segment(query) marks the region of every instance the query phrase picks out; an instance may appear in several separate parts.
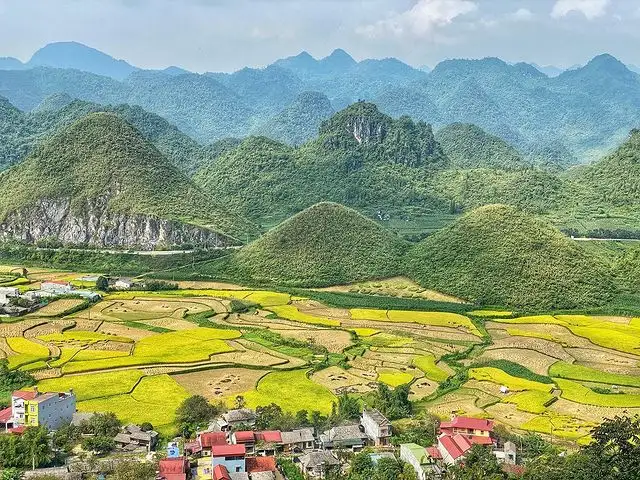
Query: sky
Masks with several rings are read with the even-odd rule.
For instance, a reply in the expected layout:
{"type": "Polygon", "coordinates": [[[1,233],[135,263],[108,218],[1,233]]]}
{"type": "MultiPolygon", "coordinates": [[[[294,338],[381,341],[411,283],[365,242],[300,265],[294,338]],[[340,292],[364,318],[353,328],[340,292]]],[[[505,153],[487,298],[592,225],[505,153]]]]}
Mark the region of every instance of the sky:
{"type": "Polygon", "coordinates": [[[522,61],[567,67],[584,63],[600,53],[610,53],[627,63],[640,65],[640,0],[0,0],[0,56],[13,56],[26,62],[39,47],[54,41],[78,41],[143,68],[163,68],[174,64],[193,71],[232,71],[247,66],[264,66],[279,58],[294,55],[304,50],[319,58],[328,55],[334,48],[344,48],[357,59],[395,57],[416,66],[433,66],[446,58],[478,58],[493,56],[512,62],[522,61]]]}

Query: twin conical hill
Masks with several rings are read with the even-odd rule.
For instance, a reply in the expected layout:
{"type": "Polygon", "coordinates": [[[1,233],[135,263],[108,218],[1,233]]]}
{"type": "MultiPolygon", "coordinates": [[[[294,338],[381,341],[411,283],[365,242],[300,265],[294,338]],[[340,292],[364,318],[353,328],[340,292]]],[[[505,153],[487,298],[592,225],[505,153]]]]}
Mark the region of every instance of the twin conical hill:
{"type": "Polygon", "coordinates": [[[402,240],[373,221],[346,207],[332,203],[320,203],[292,217],[237,253],[226,265],[226,272],[236,277],[273,284],[314,287],[344,284],[367,279],[383,278],[397,274],[405,244],[402,240]]]}
{"type": "MultiPolygon", "coordinates": [[[[94,113],[64,129],[36,148],[23,163],[9,170],[0,177],[0,219],[14,223],[24,221],[19,218],[22,211],[30,225],[38,219],[32,216],[45,213],[32,210],[54,205],[58,215],[71,214],[79,222],[100,222],[101,218],[91,219],[94,215],[136,215],[151,216],[235,235],[243,234],[248,225],[227,214],[219,208],[134,128],[117,115],[106,113],[94,113]]],[[[49,218],[51,223],[62,222],[65,218],[49,218]]],[[[31,231],[27,236],[40,236],[31,231]]],[[[54,214],[50,207],[47,214],[54,214]]]]}
{"type": "Polygon", "coordinates": [[[512,207],[501,205],[490,205],[475,210],[417,245],[408,255],[406,266],[409,274],[423,286],[461,297],[480,304],[506,306],[539,310],[573,308],[604,304],[614,292],[609,274],[598,260],[588,255],[583,249],[552,226],[512,207]]]}

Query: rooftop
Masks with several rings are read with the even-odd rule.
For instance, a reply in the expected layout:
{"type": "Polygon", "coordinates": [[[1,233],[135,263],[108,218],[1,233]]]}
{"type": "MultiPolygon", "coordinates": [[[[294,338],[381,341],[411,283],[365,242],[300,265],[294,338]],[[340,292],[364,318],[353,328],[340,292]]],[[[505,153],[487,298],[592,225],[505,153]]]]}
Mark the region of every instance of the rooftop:
{"type": "Polygon", "coordinates": [[[264,431],[260,432],[256,432],[256,439],[263,442],[270,443],[282,443],[282,437],[280,431],[264,431]]]}
{"type": "Polygon", "coordinates": [[[247,472],[251,473],[258,472],[276,472],[276,462],[275,457],[246,457],[246,468],[247,472]]]}
{"type": "Polygon", "coordinates": [[[330,441],[338,441],[358,439],[362,439],[367,436],[361,431],[359,424],[355,424],[351,425],[336,426],[329,430],[324,433],[330,441]]]}
{"type": "Polygon", "coordinates": [[[235,443],[247,443],[254,442],[255,440],[255,435],[253,431],[238,431],[232,434],[235,441],[235,443]]]}
{"type": "Polygon", "coordinates": [[[407,444],[401,444],[401,448],[408,450],[417,461],[421,464],[427,463],[426,449],[423,447],[414,443],[407,444]]]}
{"type": "Polygon", "coordinates": [[[231,410],[227,412],[222,415],[225,421],[230,422],[255,421],[255,414],[252,410],[248,409],[234,409],[236,410],[231,410]]]}
{"type": "Polygon", "coordinates": [[[246,453],[246,449],[244,444],[240,444],[238,445],[216,445],[212,446],[212,457],[235,456],[244,456],[246,453]]]}
{"type": "Polygon", "coordinates": [[[226,434],[223,432],[206,432],[199,435],[199,439],[201,446],[206,448],[211,447],[215,445],[227,445],[226,434]]]}
{"type": "Polygon", "coordinates": [[[334,465],[340,465],[340,462],[334,455],[327,451],[313,451],[315,452],[310,452],[300,457],[300,461],[305,468],[310,467],[315,467],[323,465],[331,466],[334,465]]]}
{"type": "Polygon", "coordinates": [[[387,425],[390,423],[388,419],[379,411],[376,409],[370,408],[372,409],[366,409],[363,411],[363,415],[365,414],[370,417],[379,425],[387,425]]]}
{"type": "Polygon", "coordinates": [[[184,474],[188,469],[188,463],[186,457],[179,457],[177,458],[167,458],[160,460],[158,468],[161,476],[165,477],[169,474],[184,474]]]}
{"type": "Polygon", "coordinates": [[[307,442],[314,442],[314,432],[313,428],[305,428],[303,429],[298,429],[288,432],[281,432],[281,442],[284,444],[289,444],[307,442]]]}
{"type": "Polygon", "coordinates": [[[464,417],[458,416],[453,418],[450,422],[441,422],[440,429],[456,428],[471,429],[476,430],[487,431],[491,432],[493,430],[494,422],[489,420],[469,417],[464,417]]]}

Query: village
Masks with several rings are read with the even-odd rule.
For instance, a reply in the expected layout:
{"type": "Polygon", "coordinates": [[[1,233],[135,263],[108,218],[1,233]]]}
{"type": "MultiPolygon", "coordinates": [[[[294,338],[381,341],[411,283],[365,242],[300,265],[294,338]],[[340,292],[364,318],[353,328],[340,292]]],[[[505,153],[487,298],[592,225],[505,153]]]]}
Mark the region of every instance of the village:
{"type": "MultiPolygon", "coordinates": [[[[506,472],[519,472],[516,444],[510,441],[503,442],[495,432],[493,421],[454,415],[450,421],[439,423],[436,443],[425,448],[415,443],[394,443],[392,423],[377,409],[364,407],[358,422],[347,422],[324,431],[317,431],[311,427],[293,429],[289,431],[256,429],[256,411],[246,408],[231,409],[222,413],[190,438],[177,437],[165,442],[149,425],[122,425],[111,439],[114,448],[107,456],[96,452],[74,452],[63,467],[35,468],[25,473],[23,478],[55,478],[79,480],[96,473],[99,479],[105,465],[125,459],[140,462],[157,461],[156,480],[261,480],[345,478],[351,468],[350,464],[356,454],[367,455],[374,466],[382,461],[399,462],[408,466],[417,480],[443,479],[448,467],[462,463],[473,448],[481,448],[492,453],[506,472]],[[101,461],[87,463],[86,454],[96,455],[101,461]],[[287,469],[286,465],[295,466],[295,470],[287,469]]],[[[99,414],[77,411],[74,391],[41,393],[35,388],[16,391],[11,394],[11,406],[0,411],[0,430],[3,435],[23,436],[28,428],[45,428],[50,440],[57,430],[73,426],[80,428],[99,414]]]]}

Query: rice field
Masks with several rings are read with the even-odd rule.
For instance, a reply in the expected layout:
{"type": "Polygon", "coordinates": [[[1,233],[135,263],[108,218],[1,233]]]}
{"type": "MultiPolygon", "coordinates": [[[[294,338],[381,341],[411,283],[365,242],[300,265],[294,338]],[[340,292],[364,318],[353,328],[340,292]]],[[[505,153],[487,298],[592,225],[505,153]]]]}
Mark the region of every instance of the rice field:
{"type": "Polygon", "coordinates": [[[30,315],[42,317],[50,317],[61,316],[75,308],[80,306],[85,303],[85,300],[76,298],[68,298],[64,299],[59,299],[49,303],[30,315]]]}
{"type": "Polygon", "coordinates": [[[381,382],[393,388],[410,383],[410,399],[416,402],[416,415],[424,410],[447,419],[453,413],[491,418],[519,431],[535,431],[548,436],[550,418],[556,425],[553,436],[572,441],[586,438],[593,423],[623,411],[640,412],[640,320],[614,316],[546,315],[513,318],[511,310],[471,310],[467,314],[368,308],[339,308],[308,298],[263,290],[202,288],[206,285],[192,284],[193,289],[168,292],[117,292],[88,309],[54,321],[70,304],[51,302],[48,314],[0,324],[0,357],[7,357],[10,366],[35,373],[41,391],[75,390],[81,411],[112,411],[126,422],[148,421],[165,433],[172,433],[176,406],[189,395],[200,394],[213,401],[232,402],[238,394],[244,396],[248,407],[278,403],[285,411],[318,410],[328,415],[337,396],[345,392],[358,396],[370,394],[381,382]],[[463,365],[468,376],[462,387],[444,394],[439,387],[463,365]],[[228,313],[232,298],[259,304],[257,314],[228,313]],[[475,343],[472,354],[456,363],[445,355],[463,351],[475,343]],[[309,373],[310,368],[326,360],[328,366],[309,373]],[[490,334],[486,345],[479,345],[480,336],[490,334]],[[511,389],[509,394],[499,393],[502,385],[511,389]],[[188,317],[206,311],[206,316],[188,317]]]}
{"type": "Polygon", "coordinates": [[[294,413],[301,410],[318,411],[324,414],[330,414],[333,403],[338,400],[329,389],[309,379],[305,370],[296,370],[294,371],[272,372],[265,376],[259,381],[255,390],[247,391],[243,395],[247,405],[251,408],[268,405],[272,403],[278,404],[283,410],[294,413]]]}

